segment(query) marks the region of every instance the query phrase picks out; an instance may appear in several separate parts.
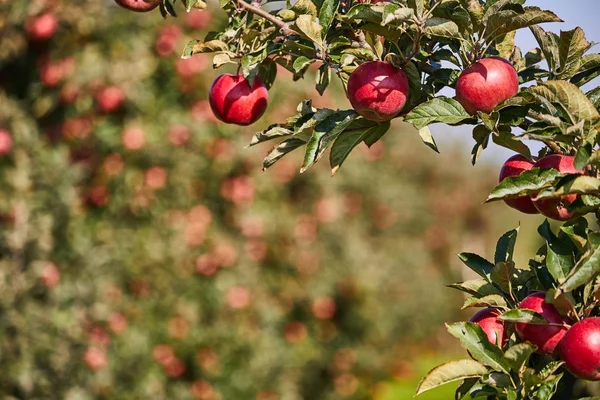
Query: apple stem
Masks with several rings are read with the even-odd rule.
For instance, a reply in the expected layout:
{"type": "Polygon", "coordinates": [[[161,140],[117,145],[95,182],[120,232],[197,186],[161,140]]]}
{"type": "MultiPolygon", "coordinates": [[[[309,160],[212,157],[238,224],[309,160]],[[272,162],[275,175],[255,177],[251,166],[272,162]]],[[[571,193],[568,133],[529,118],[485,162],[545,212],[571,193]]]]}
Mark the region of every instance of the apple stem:
{"type": "Polygon", "coordinates": [[[291,29],[287,23],[264,10],[254,5],[250,4],[243,0],[237,0],[239,5],[251,12],[274,24],[280,28],[280,30],[284,35],[289,36],[298,34],[297,32],[291,29]]]}

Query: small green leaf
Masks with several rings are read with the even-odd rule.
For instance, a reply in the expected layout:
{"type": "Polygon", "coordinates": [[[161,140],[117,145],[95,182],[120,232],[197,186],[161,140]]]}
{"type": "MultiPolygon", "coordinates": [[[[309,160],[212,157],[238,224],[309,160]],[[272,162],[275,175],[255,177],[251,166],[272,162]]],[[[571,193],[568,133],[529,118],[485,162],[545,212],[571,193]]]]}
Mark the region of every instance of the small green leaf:
{"type": "Polygon", "coordinates": [[[382,15],[382,20],[381,25],[384,26],[395,23],[399,22],[400,23],[404,22],[414,17],[414,10],[410,8],[402,7],[396,4],[392,3],[386,3],[382,15]]]}
{"type": "Polygon", "coordinates": [[[250,142],[247,147],[250,147],[255,145],[266,141],[283,137],[293,135],[294,133],[293,131],[284,127],[279,124],[275,124],[270,126],[266,129],[260,132],[257,132],[252,138],[250,142]]]}
{"type": "Polygon", "coordinates": [[[479,377],[486,373],[487,373],[487,368],[479,362],[472,360],[467,359],[463,360],[453,361],[438,366],[433,369],[422,379],[417,388],[416,395],[419,395],[428,390],[435,388],[444,384],[464,379],[479,377]]]}
{"type": "Polygon", "coordinates": [[[198,40],[193,40],[188,43],[184,49],[182,56],[183,59],[189,59],[192,55],[200,53],[223,52],[230,55],[234,55],[229,49],[226,43],[222,41],[218,40],[212,40],[205,42],[198,40]]]}
{"type": "Polygon", "coordinates": [[[319,22],[323,29],[322,34],[324,38],[330,27],[336,12],[339,6],[340,0],[324,0],[321,5],[318,16],[319,18],[319,22]]]}
{"type": "Polygon", "coordinates": [[[531,355],[536,351],[537,347],[529,343],[519,343],[514,345],[507,349],[504,355],[505,359],[509,362],[513,371],[518,372],[520,371],[522,367],[526,364],[531,355]]]}
{"type": "Polygon", "coordinates": [[[570,81],[574,84],[580,87],[600,75],[600,54],[592,54],[584,55],[581,60],[581,64],[579,69],[576,75],[572,77],[570,81]]]}
{"type": "Polygon", "coordinates": [[[318,68],[316,75],[316,89],[320,95],[323,95],[330,82],[331,75],[331,71],[327,64],[323,64],[318,68]]]}
{"type": "Polygon", "coordinates": [[[500,36],[512,31],[546,22],[563,22],[560,18],[556,16],[553,12],[542,10],[536,7],[525,7],[523,14],[510,9],[506,9],[490,15],[487,21],[486,29],[484,35],[487,41],[491,41],[500,36]]]}
{"type": "Polygon", "coordinates": [[[600,194],[600,180],[594,177],[578,175],[569,175],[558,182],[557,186],[542,190],[535,198],[539,199],[555,197],[560,197],[567,194],[583,194],[596,195],[600,194]]]}
{"type": "Polygon", "coordinates": [[[219,53],[221,54],[216,54],[213,58],[213,68],[216,69],[227,63],[231,62],[231,59],[229,55],[225,53],[219,53]]]}
{"type": "Polygon", "coordinates": [[[538,43],[543,53],[545,58],[549,65],[549,69],[551,72],[555,72],[559,65],[559,56],[558,52],[559,44],[559,36],[552,32],[547,32],[542,28],[536,25],[530,27],[530,29],[538,43]]]}
{"type": "Polygon", "coordinates": [[[572,123],[575,124],[582,120],[589,122],[600,118],[600,114],[593,104],[577,86],[569,82],[563,81],[547,81],[539,84],[539,85],[528,88],[527,91],[543,98],[550,102],[562,105],[572,118],[572,123]]]}
{"type": "Polygon", "coordinates": [[[426,19],[424,33],[429,36],[437,37],[454,39],[461,38],[458,25],[454,22],[450,20],[444,18],[434,17],[426,19]]]}
{"type": "Polygon", "coordinates": [[[299,0],[294,3],[294,6],[290,9],[298,14],[307,14],[312,16],[315,17],[317,16],[318,12],[316,5],[314,4],[312,0],[299,0]]]}
{"type": "Polygon", "coordinates": [[[304,56],[300,56],[295,60],[293,64],[293,68],[296,73],[301,73],[305,71],[312,63],[317,61],[304,56]]]}
{"type": "Polygon", "coordinates": [[[515,270],[515,263],[512,261],[508,261],[506,262],[498,262],[494,267],[491,273],[491,280],[502,289],[510,293],[512,289],[512,282],[513,274],[515,270]]]}
{"type": "Polygon", "coordinates": [[[439,153],[437,146],[429,128],[426,126],[418,130],[419,135],[421,138],[424,144],[436,152],[439,153]]]}
{"type": "Polygon", "coordinates": [[[587,40],[584,32],[579,26],[574,29],[569,31],[561,31],[559,42],[559,50],[560,72],[558,76],[559,79],[568,79],[574,76],[578,71],[581,65],[583,54],[589,49],[591,45],[587,40]]]}
{"type": "Polygon", "coordinates": [[[522,172],[519,176],[509,177],[506,178],[492,190],[486,201],[487,202],[509,198],[515,198],[534,194],[543,188],[553,183],[563,176],[556,170],[552,168],[533,168],[530,170],[522,172]]]}
{"type": "Polygon", "coordinates": [[[450,124],[455,124],[470,118],[471,117],[458,102],[454,99],[446,97],[437,97],[416,107],[405,116],[405,121],[411,123],[415,128],[420,129],[432,123],[440,122],[450,124]]]}
{"type": "Polygon", "coordinates": [[[487,336],[478,324],[467,322],[457,322],[459,323],[447,324],[447,328],[450,334],[456,337],[460,340],[462,345],[470,354],[473,358],[483,364],[488,366],[497,371],[508,373],[510,369],[510,364],[506,361],[500,348],[488,341],[487,336]]]}
{"type": "Polygon", "coordinates": [[[581,258],[574,267],[571,273],[560,287],[562,291],[569,292],[591,281],[600,271],[600,232],[591,232],[588,236],[588,250],[583,258],[581,258]]]}
{"type": "Polygon", "coordinates": [[[570,243],[554,235],[547,220],[546,220],[538,227],[538,232],[547,241],[546,267],[557,283],[562,283],[569,272],[573,267],[573,252],[570,243]]]}
{"type": "Polygon", "coordinates": [[[272,149],[268,154],[263,161],[263,171],[271,166],[284,156],[294,150],[306,144],[306,141],[301,139],[295,138],[291,138],[286,140],[285,140],[272,149]]]}
{"type": "Polygon", "coordinates": [[[448,287],[452,288],[477,296],[485,296],[495,294],[501,294],[499,290],[492,284],[488,281],[484,279],[479,279],[475,280],[470,280],[462,282],[445,285],[448,287]]]}
{"type": "Polygon", "coordinates": [[[547,325],[548,321],[539,314],[533,311],[525,309],[514,309],[506,312],[499,316],[498,318],[504,321],[514,323],[524,323],[538,325],[547,325]]]}
{"type": "Polygon", "coordinates": [[[469,392],[474,385],[478,382],[478,378],[467,378],[462,382],[456,390],[455,395],[455,400],[460,400],[464,398],[469,392]]]}
{"type": "Polygon", "coordinates": [[[509,262],[513,260],[513,255],[517,237],[518,236],[519,228],[517,228],[507,232],[501,236],[497,243],[496,248],[494,260],[496,264],[503,262],[509,262]]]}
{"type": "Polygon", "coordinates": [[[322,47],[323,45],[322,37],[323,27],[318,23],[314,19],[311,15],[304,14],[299,16],[294,23],[294,29],[301,33],[308,39],[322,47]]]}
{"type": "Polygon", "coordinates": [[[362,142],[368,140],[378,140],[390,127],[390,123],[387,122],[362,129],[351,130],[344,132],[338,136],[332,147],[330,154],[330,163],[332,170],[332,175],[335,175],[343,163],[355,147],[362,142]]]}
{"type": "Polygon", "coordinates": [[[480,256],[472,253],[460,253],[458,256],[461,261],[468,267],[481,276],[489,281],[489,276],[494,266],[494,265],[480,256]]]}
{"type": "Polygon", "coordinates": [[[508,308],[507,301],[500,295],[495,294],[482,297],[472,297],[467,299],[463,304],[462,309],[473,307],[485,307],[508,308]]]}

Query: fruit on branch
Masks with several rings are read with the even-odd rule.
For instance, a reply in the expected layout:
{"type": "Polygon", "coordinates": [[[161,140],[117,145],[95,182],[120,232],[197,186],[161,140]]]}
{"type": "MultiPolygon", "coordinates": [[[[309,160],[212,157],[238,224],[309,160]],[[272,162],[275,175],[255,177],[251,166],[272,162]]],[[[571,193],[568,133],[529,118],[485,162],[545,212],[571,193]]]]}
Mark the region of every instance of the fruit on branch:
{"type": "MultiPolygon", "coordinates": [[[[503,165],[500,171],[499,182],[501,182],[506,178],[520,175],[524,171],[530,170],[533,166],[533,162],[524,156],[518,154],[509,158],[503,165]]],[[[528,195],[512,199],[505,199],[504,202],[510,207],[527,214],[538,214],[539,212],[528,195]]]]}
{"type": "Polygon", "coordinates": [[[53,14],[49,13],[45,13],[30,20],[26,25],[26,29],[28,36],[31,40],[42,41],[48,40],[54,35],[58,28],[59,24],[57,18],[53,14]]]}
{"type": "Polygon", "coordinates": [[[591,317],[575,323],[562,339],[559,346],[560,359],[565,362],[566,368],[574,375],[579,378],[594,381],[600,380],[600,317],[591,317]]]}
{"type": "Polygon", "coordinates": [[[118,5],[129,10],[139,12],[147,12],[152,10],[156,8],[160,4],[161,0],[115,0],[118,5]]]}
{"type": "Polygon", "coordinates": [[[502,313],[500,311],[494,308],[487,308],[479,311],[471,317],[470,322],[478,324],[480,326],[487,336],[489,341],[493,344],[498,344],[501,346],[506,343],[507,338],[505,334],[504,322],[497,317],[502,313]]]}
{"type": "Polygon", "coordinates": [[[267,107],[268,101],[268,92],[263,82],[257,76],[252,86],[244,76],[240,75],[222,74],[216,78],[211,87],[209,93],[209,102],[214,115],[223,122],[240,125],[249,125],[257,121],[264,113],[267,107]]]}
{"type": "MultiPolygon", "coordinates": [[[[545,216],[549,218],[561,221],[565,221],[581,215],[581,213],[575,213],[567,211],[569,206],[578,199],[579,195],[575,194],[569,194],[559,197],[533,200],[534,206],[545,216]]],[[[553,168],[562,173],[569,174],[583,174],[583,171],[576,169],[574,165],[574,157],[565,155],[556,154],[552,154],[541,159],[533,165],[534,167],[545,168],[553,168]]]]}
{"type": "Polygon", "coordinates": [[[520,309],[531,310],[539,314],[552,324],[557,324],[561,325],[544,325],[524,323],[515,323],[515,329],[519,337],[524,341],[528,341],[537,346],[537,353],[547,355],[553,354],[558,344],[568,330],[567,324],[571,322],[568,319],[562,316],[554,305],[545,301],[546,292],[535,292],[522,300],[519,306],[520,309]]]}
{"type": "Polygon", "coordinates": [[[409,85],[407,77],[403,70],[394,66],[390,63],[379,61],[371,61],[362,64],[353,71],[349,78],[347,89],[347,94],[350,102],[355,111],[362,116],[367,119],[378,122],[384,122],[392,119],[400,112],[406,103],[408,97],[409,85]]]}
{"type": "Polygon", "coordinates": [[[516,95],[519,89],[518,76],[516,70],[510,62],[500,57],[489,57],[476,62],[462,72],[456,83],[456,99],[465,109],[469,114],[473,115],[480,111],[486,113],[493,111],[498,104],[516,95]]]}
{"type": "Polygon", "coordinates": [[[117,111],[122,105],[125,99],[125,96],[123,92],[119,87],[113,86],[109,86],[100,89],[96,95],[96,101],[98,105],[99,110],[104,113],[111,113],[117,111]]]}

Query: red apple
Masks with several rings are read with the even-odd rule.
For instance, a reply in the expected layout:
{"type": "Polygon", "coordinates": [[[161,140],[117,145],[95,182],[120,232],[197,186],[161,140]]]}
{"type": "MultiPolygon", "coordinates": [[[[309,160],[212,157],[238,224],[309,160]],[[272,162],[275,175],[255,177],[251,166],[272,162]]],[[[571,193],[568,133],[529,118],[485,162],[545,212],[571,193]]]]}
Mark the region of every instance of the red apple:
{"type": "Polygon", "coordinates": [[[384,122],[392,119],[400,112],[406,103],[409,89],[409,84],[406,74],[400,69],[395,67],[391,64],[380,61],[371,61],[362,64],[354,70],[350,76],[347,87],[347,93],[350,103],[357,113],[367,119],[379,122],[384,122]]]}
{"type": "MultiPolygon", "coordinates": [[[[501,182],[506,178],[520,175],[524,171],[530,170],[533,166],[533,162],[522,155],[518,154],[509,158],[503,165],[500,171],[499,182],[501,182]]],[[[530,197],[528,196],[524,196],[516,198],[503,200],[510,207],[527,214],[538,214],[539,212],[534,205],[530,197]]]]}
{"type": "Polygon", "coordinates": [[[156,8],[160,4],[161,0],[115,0],[118,5],[129,10],[139,12],[147,12],[152,10],[156,8]]]}
{"type": "Polygon", "coordinates": [[[554,305],[545,301],[546,292],[535,292],[521,301],[519,308],[533,311],[539,314],[552,324],[560,324],[560,326],[554,325],[542,325],[523,323],[515,323],[515,329],[520,338],[524,341],[528,341],[538,347],[536,353],[541,354],[549,355],[553,354],[558,344],[568,330],[566,324],[570,322],[567,318],[563,317],[558,311],[554,305]]]}
{"type": "Polygon", "coordinates": [[[266,87],[258,77],[255,78],[254,83],[251,87],[248,81],[241,75],[222,74],[216,78],[211,87],[209,93],[209,102],[214,115],[223,122],[240,125],[249,125],[257,121],[264,113],[267,107],[268,99],[268,93],[266,87]]]}
{"type": "Polygon", "coordinates": [[[57,19],[52,13],[46,13],[39,16],[35,17],[28,22],[26,26],[26,30],[28,35],[31,40],[42,41],[48,40],[54,35],[57,30],[59,25],[57,19]]]}
{"type": "Polygon", "coordinates": [[[592,317],[580,321],[574,324],[564,336],[559,346],[560,359],[565,362],[565,367],[574,375],[579,378],[592,381],[596,381],[600,380],[600,317],[592,317]]]}
{"type": "MultiPolygon", "coordinates": [[[[581,214],[569,212],[568,207],[580,196],[576,194],[569,194],[559,197],[542,199],[533,201],[534,206],[538,209],[540,213],[549,218],[561,221],[565,221],[581,215],[581,214]]],[[[553,154],[543,158],[534,164],[534,167],[545,168],[553,168],[562,173],[575,174],[583,174],[583,171],[576,169],[574,165],[574,157],[565,155],[553,154]]]]}
{"type": "Polygon", "coordinates": [[[8,154],[11,151],[13,142],[11,134],[7,130],[3,129],[0,128],[0,156],[8,154]]]}
{"type": "Polygon", "coordinates": [[[113,86],[109,86],[100,89],[96,95],[96,99],[99,109],[104,113],[111,113],[117,111],[122,105],[125,99],[125,96],[123,92],[119,87],[113,86]]]}
{"type": "Polygon", "coordinates": [[[519,89],[518,75],[512,64],[508,61],[499,57],[489,57],[476,62],[462,72],[456,83],[456,99],[465,109],[470,114],[475,114],[479,111],[486,113],[490,113],[500,103],[516,95],[519,89]]]}
{"type": "Polygon", "coordinates": [[[479,311],[473,315],[470,321],[479,325],[483,330],[492,344],[500,344],[501,347],[506,342],[507,338],[505,333],[504,322],[496,317],[502,314],[500,311],[494,308],[487,308],[479,311]]]}

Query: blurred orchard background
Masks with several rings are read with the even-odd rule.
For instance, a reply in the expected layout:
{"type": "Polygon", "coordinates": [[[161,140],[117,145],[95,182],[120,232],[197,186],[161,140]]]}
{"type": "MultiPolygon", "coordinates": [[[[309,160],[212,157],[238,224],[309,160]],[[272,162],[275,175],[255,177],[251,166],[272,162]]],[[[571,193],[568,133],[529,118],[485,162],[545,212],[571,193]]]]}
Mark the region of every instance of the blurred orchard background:
{"type": "MultiPolygon", "coordinates": [[[[225,23],[216,4],[209,3],[209,11],[178,9],[180,18],[163,20],[158,12],[136,14],[117,7],[112,0],[0,1],[0,379],[1,399],[174,399],[231,400],[406,399],[412,397],[418,381],[428,369],[460,352],[458,342],[445,333],[444,323],[468,318],[473,310],[459,311],[465,298],[443,285],[470,277],[454,254],[464,250],[491,256],[497,237],[520,224],[524,234],[517,254],[533,254],[539,245],[533,232],[542,219],[521,214],[501,204],[481,204],[497,180],[499,159],[487,156],[473,169],[464,138],[454,141],[438,130],[443,150],[440,156],[423,146],[416,132],[398,121],[382,142],[354,154],[333,179],[325,164],[300,175],[300,160],[291,155],[266,172],[260,170],[269,145],[244,149],[253,133],[290,114],[302,99],[311,98],[317,106],[341,107],[347,103],[341,87],[320,98],[311,79],[293,83],[291,74],[282,69],[270,95],[270,106],[264,117],[251,127],[225,126],[214,119],[207,101],[208,88],[217,74],[208,55],[179,59],[184,44],[225,23]]],[[[423,399],[451,399],[452,387],[424,394],[423,399]]]]}

